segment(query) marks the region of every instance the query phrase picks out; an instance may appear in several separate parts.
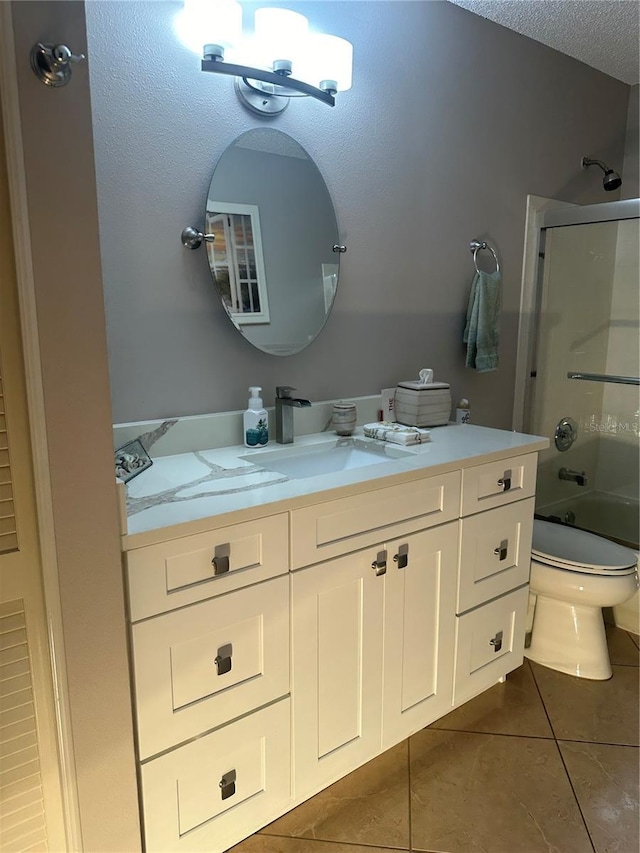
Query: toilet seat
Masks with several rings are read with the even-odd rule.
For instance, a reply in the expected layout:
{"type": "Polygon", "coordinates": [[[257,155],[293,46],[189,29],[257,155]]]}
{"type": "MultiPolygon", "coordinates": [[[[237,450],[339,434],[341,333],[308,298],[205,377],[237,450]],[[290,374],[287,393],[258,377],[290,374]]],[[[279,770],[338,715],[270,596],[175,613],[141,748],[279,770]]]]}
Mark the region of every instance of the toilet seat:
{"type": "Polygon", "coordinates": [[[551,566],[569,571],[605,576],[610,575],[620,576],[635,573],[637,566],[637,559],[634,552],[600,536],[575,528],[551,522],[535,519],[533,529],[532,558],[551,566]]]}

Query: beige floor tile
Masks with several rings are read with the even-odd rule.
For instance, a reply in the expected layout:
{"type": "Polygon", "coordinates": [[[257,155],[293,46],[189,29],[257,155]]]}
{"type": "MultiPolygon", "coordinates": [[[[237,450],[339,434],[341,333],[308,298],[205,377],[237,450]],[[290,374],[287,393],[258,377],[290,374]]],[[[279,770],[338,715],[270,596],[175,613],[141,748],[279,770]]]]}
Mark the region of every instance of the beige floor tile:
{"type": "Polygon", "coordinates": [[[607,641],[612,665],[623,665],[640,666],[640,650],[629,633],[615,626],[610,625],[606,625],[607,641]]]}
{"type": "Polygon", "coordinates": [[[597,853],[634,853],[640,849],[639,826],[639,754],[635,747],[569,742],[560,742],[560,748],[597,853]]]}
{"type": "Polygon", "coordinates": [[[634,644],[640,648],[640,636],[631,632],[627,632],[629,636],[634,643],[634,644]]]}
{"type": "Polygon", "coordinates": [[[592,848],[555,742],[550,740],[461,732],[447,732],[430,729],[420,732],[411,738],[410,753],[412,820],[412,848],[418,850],[436,850],[451,853],[548,853],[555,850],[564,853],[592,853],[592,848]]]}
{"type": "Polygon", "coordinates": [[[551,738],[553,734],[529,666],[529,661],[525,661],[523,666],[507,676],[507,681],[502,684],[497,684],[484,693],[461,706],[433,724],[430,728],[481,732],[551,738]]]}
{"type": "Polygon", "coordinates": [[[336,842],[275,836],[259,834],[251,837],[230,849],[227,853],[394,853],[394,848],[385,848],[347,844],[336,842]]]}
{"type": "Polygon", "coordinates": [[[533,663],[532,669],[555,734],[558,739],[576,740],[625,745],[639,745],[639,670],[629,666],[613,666],[613,677],[608,681],[594,681],[573,677],[533,663]]]}
{"type": "Polygon", "coordinates": [[[263,829],[262,833],[332,841],[407,849],[409,844],[408,745],[406,740],[347,776],[263,829]]]}

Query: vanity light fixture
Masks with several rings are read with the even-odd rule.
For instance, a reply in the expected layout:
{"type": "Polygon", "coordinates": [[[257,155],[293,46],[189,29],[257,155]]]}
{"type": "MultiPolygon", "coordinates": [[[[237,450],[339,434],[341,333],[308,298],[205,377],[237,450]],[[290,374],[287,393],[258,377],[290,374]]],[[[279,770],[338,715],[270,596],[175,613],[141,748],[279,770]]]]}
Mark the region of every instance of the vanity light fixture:
{"type": "Polygon", "coordinates": [[[262,115],[277,115],[287,107],[291,97],[310,96],[334,107],[336,93],[351,88],[353,47],[350,42],[336,36],[310,32],[307,17],[296,12],[279,8],[259,8],[254,14],[254,34],[249,36],[241,29],[242,9],[237,0],[184,0],[183,15],[198,27],[201,42],[205,37],[201,69],[206,72],[225,74],[236,78],[236,90],[240,99],[247,108],[262,115]],[[240,63],[247,58],[250,64],[240,63]]]}

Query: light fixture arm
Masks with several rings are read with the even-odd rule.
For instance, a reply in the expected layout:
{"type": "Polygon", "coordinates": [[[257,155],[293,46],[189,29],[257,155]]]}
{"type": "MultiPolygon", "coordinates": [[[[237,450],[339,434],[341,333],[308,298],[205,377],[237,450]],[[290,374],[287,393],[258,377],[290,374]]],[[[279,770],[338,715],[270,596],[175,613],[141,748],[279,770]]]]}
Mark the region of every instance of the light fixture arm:
{"type": "MultiPolygon", "coordinates": [[[[201,71],[218,73],[241,78],[250,86],[249,80],[258,80],[279,87],[289,88],[303,95],[310,96],[330,106],[335,106],[335,98],[331,91],[324,91],[307,83],[285,75],[270,71],[226,62],[219,59],[204,58],[201,63],[201,71]]],[[[280,93],[264,93],[269,96],[280,93]]],[[[280,97],[287,97],[284,92],[280,97]]]]}

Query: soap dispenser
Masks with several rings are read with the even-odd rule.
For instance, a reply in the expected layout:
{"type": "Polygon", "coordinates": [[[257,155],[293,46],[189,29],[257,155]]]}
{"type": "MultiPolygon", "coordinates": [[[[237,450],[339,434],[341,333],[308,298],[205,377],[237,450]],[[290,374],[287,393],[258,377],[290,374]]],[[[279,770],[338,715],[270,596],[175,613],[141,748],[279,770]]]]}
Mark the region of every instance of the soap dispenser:
{"type": "Polygon", "coordinates": [[[263,446],[267,444],[268,440],[268,414],[266,410],[263,406],[263,401],[260,396],[261,387],[249,387],[250,396],[248,402],[248,407],[243,416],[245,446],[250,447],[263,446]]]}

